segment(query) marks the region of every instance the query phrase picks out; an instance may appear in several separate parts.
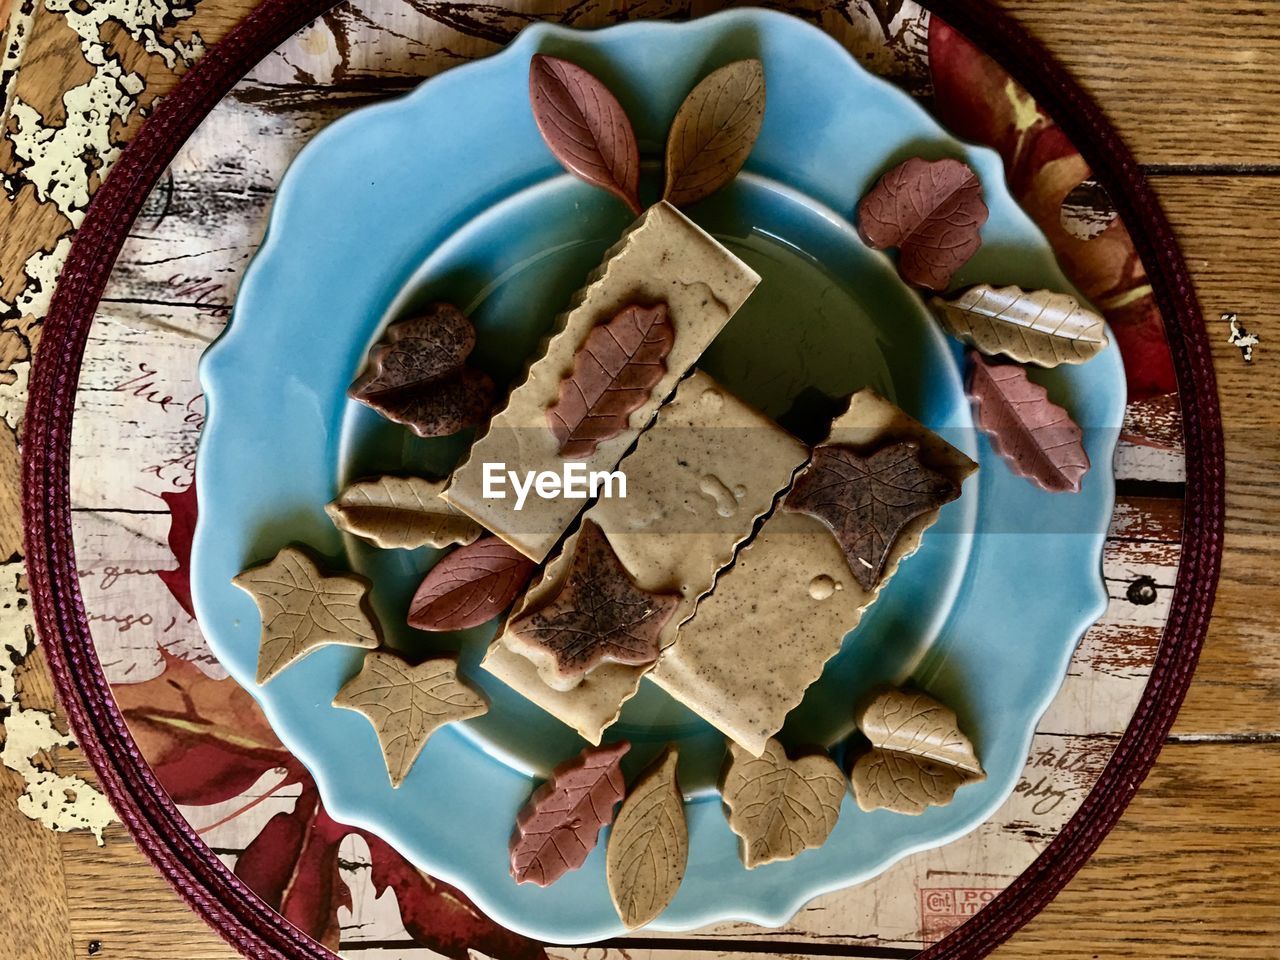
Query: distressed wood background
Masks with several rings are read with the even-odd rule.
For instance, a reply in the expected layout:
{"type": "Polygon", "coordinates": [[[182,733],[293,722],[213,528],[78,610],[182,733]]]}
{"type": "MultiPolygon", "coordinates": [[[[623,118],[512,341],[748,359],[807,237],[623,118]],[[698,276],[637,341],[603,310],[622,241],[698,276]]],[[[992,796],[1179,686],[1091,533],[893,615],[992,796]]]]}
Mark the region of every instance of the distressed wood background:
{"type": "MultiPolygon", "coordinates": [[[[1280,943],[1280,838],[1274,825],[1280,812],[1280,653],[1270,628],[1277,606],[1271,489],[1280,450],[1267,340],[1280,280],[1280,168],[1272,162],[1280,133],[1280,83],[1270,65],[1280,50],[1280,23],[1271,0],[1219,6],[1168,0],[1098,4],[1031,0],[1006,5],[1050,45],[1103,103],[1149,170],[1184,243],[1215,342],[1227,433],[1229,524],[1223,582],[1206,656],[1174,735],[1150,781],[1100,853],[1054,905],[999,956],[1271,957],[1280,943]],[[1229,310],[1263,339],[1247,367],[1216,317],[1229,310]]],[[[359,0],[322,19],[263,64],[216,111],[180,155],[135,227],[104,301],[85,360],[72,489],[85,596],[109,678],[125,685],[161,674],[160,647],[217,676],[198,632],[155,572],[173,567],[165,496],[186,488],[202,413],[194,374],[197,355],[222,326],[245,260],[256,246],[274,184],[288,160],[314,131],[348,109],[403,89],[457,60],[487,52],[522,20],[512,6],[359,0]]],[[[229,957],[231,952],[178,901],[127,840],[60,727],[25,610],[15,485],[25,379],[61,256],[100,174],[174,76],[252,4],[248,1],[81,3],[70,0],[15,0],[5,38],[0,271],[0,556],[5,556],[0,706],[6,725],[0,781],[1,954],[37,958],[73,956],[172,957],[176,942],[192,957],[229,957]]],[[[1123,488],[1105,561],[1112,606],[1078,651],[1066,686],[1041,727],[1018,792],[991,822],[963,841],[900,864],[873,884],[820,899],[777,933],[733,924],[709,933],[732,956],[736,939],[912,951],[964,919],[1029,863],[1083,799],[1133,710],[1155,652],[1177,561],[1182,515],[1170,492],[1181,480],[1175,405],[1152,403],[1132,408],[1117,469],[1123,488]]],[[[362,957],[434,957],[411,946],[389,897],[374,897],[364,842],[348,837],[340,861],[355,902],[342,916],[343,953],[362,957]]],[[[226,804],[184,808],[229,863],[272,815],[296,802],[297,787],[278,791],[269,775],[226,804]],[[251,813],[225,818],[261,795],[251,813]]],[[[856,1],[847,5],[809,4],[849,46],[857,47],[878,13],[903,31],[913,11],[856,1]]],[[[884,72],[910,73],[910,55],[867,47],[884,72]]]]}

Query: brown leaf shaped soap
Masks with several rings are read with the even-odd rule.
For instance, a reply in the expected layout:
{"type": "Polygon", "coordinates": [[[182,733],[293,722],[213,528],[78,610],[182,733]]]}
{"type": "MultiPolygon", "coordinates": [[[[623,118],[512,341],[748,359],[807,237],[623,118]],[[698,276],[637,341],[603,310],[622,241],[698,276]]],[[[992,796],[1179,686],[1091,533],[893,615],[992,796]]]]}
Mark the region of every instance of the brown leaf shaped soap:
{"type": "Polygon", "coordinates": [[[1045,388],[1029,380],[1025,369],[1017,365],[990,363],[972,350],[969,395],[974,401],[977,426],[987,434],[995,451],[1007,461],[1013,471],[1051,492],[1078,492],[1090,463],[1082,442],[1082,430],[1064,409],[1050,401],[1045,388]]]}
{"type": "Polygon", "coordinates": [[[898,270],[903,278],[914,285],[939,291],[947,289],[955,272],[974,255],[981,245],[980,229],[988,217],[988,210],[982,198],[982,186],[972,169],[958,160],[948,159],[932,162],[913,157],[888,172],[862,200],[858,212],[858,230],[864,241],[876,249],[899,248],[898,270]]]}
{"type": "Polygon", "coordinates": [[[457,676],[457,661],[452,657],[438,657],[413,667],[398,656],[390,653],[374,652],[366,655],[362,671],[340,689],[333,701],[334,706],[364,714],[374,727],[383,752],[392,786],[400,786],[431,735],[446,723],[481,716],[489,709],[486,699],[457,676]]]}
{"type": "Polygon", "coordinates": [[[856,580],[866,590],[872,590],[881,576],[886,555],[903,527],[913,519],[959,497],[959,487],[949,479],[923,465],[917,443],[900,441],[865,455],[846,445],[821,445],[815,448],[809,465],[798,475],[783,504],[790,511],[808,514],[823,522],[836,536],[856,580]]]}
{"type": "Polygon", "coordinates": [[[857,717],[858,726],[872,743],[872,749],[857,760],[851,772],[851,787],[861,810],[870,811],[883,808],[916,816],[932,805],[946,805],[960,786],[986,779],[969,739],[960,731],[955,713],[922,692],[889,688],[872,699],[857,717]]]}
{"type": "Polygon", "coordinates": [[[333,644],[370,648],[378,646],[378,632],[368,605],[369,581],[354,575],[326,576],[302,548],[291,546],[281,550],[272,561],[245,571],[233,578],[232,583],[252,596],[261,614],[262,632],[256,680],[260,684],[266,683],[284,669],[321,646],[333,644]]]}
{"type": "Polygon", "coordinates": [[[592,74],[569,61],[539,54],[531,59],[529,80],[532,109],[538,128],[551,151],[566,169],[590,184],[603,188],[621,199],[638,215],[641,211],[638,195],[639,155],[636,139],[629,119],[614,95],[592,74]]]}
{"type": "Polygon", "coordinates": [[[1104,318],[1085,308],[1073,297],[1047,290],[1024,291],[1016,286],[998,288],[983,284],[969,289],[954,299],[932,298],[930,308],[949,332],[986,354],[1002,354],[1016,360],[1046,367],[1086,362],[1108,345],[1104,318]]]}
{"type": "Polygon", "coordinates": [[[615,744],[586,748],[575,758],[555,769],[548,781],[536,789],[519,815],[510,846],[512,875],[519,884],[529,882],[545,888],[567,872],[580,868],[596,845],[601,829],[613,821],[615,807],[625,794],[625,784],[620,767],[621,758],[630,750],[630,743],[623,741],[615,744]]]}
{"type": "Polygon", "coordinates": [[[606,861],[607,879],[612,899],[622,921],[629,930],[639,927],[656,918],[668,905],[682,883],[688,856],[688,831],[677,776],[678,753],[674,747],[669,748],[636,780],[618,814],[609,839],[606,861]]]}
{"type": "Polygon", "coordinates": [[[659,636],[681,600],[677,594],[654,594],[639,588],[627,572],[600,527],[590,520],[584,520],[568,572],[559,589],[542,607],[515,618],[508,627],[507,641],[510,647],[535,662],[543,679],[555,689],[566,690],[576,687],[587,673],[604,661],[638,665],[652,663],[660,653],[659,636]]]}
{"type": "Polygon", "coordinates": [[[468,546],[461,547],[448,554],[429,571],[412,600],[407,618],[410,626],[427,631],[445,631],[466,629],[488,622],[506,610],[529,581],[537,564],[495,536],[487,536],[468,546]]]}
{"type": "Polygon", "coordinates": [[[763,121],[765,105],[765,83],[763,67],[759,60],[749,59],[734,62],[711,73],[698,84],[681,105],[671,125],[666,148],[666,179],[664,199],[678,207],[686,206],[704,198],[729,183],[743,166],[759,134],[763,121]]]}
{"type": "Polygon", "coordinates": [[[440,548],[458,543],[471,543],[482,533],[482,527],[439,497],[448,481],[431,481],[416,477],[383,476],[349,484],[337,498],[326,506],[326,512],[340,530],[370,541],[379,547],[409,549],[425,546],[440,548]]]}
{"type": "Polygon", "coordinates": [[[720,786],[730,828],[741,838],[740,857],[748,869],[770,862],[792,859],[804,850],[823,845],[836,823],[846,788],[846,780],[839,767],[825,754],[813,754],[791,761],[777,740],[770,739],[758,758],[736,743],[730,743],[729,755],[720,786]]]}
{"type": "Polygon", "coordinates": [[[366,368],[349,389],[350,397],[371,407],[389,419],[407,426],[421,437],[446,436],[485,420],[494,402],[495,387],[488,375],[464,364],[476,342],[475,328],[462,312],[448,303],[433,303],[422,314],[391,324],[370,352],[366,368]]]}
{"type": "Polygon", "coordinates": [[[593,328],[575,355],[572,372],[561,381],[557,400],[546,412],[548,425],[558,442],[561,456],[571,460],[591,457],[600,442],[616,436],[627,428],[629,415],[649,400],[652,389],[666,374],[665,359],[674,342],[675,332],[664,303],[651,307],[627,306],[607,322],[593,328]]]}

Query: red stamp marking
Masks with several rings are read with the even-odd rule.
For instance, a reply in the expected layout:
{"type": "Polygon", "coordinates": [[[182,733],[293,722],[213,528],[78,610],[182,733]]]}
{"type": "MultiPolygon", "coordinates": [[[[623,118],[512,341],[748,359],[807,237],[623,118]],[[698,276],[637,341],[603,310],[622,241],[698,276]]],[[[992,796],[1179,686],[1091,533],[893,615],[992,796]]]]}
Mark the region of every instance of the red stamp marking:
{"type": "Polygon", "coordinates": [[[1002,891],[998,888],[937,887],[939,888],[920,888],[922,937],[925,943],[934,943],[941,940],[977,913],[1002,891]]]}

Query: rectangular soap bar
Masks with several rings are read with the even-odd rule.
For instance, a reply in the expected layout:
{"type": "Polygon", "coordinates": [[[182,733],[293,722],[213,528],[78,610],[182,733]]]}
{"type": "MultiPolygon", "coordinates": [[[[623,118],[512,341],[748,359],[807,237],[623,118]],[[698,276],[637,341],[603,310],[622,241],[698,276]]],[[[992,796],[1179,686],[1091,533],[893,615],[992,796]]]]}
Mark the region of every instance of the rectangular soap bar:
{"type": "Polygon", "coordinates": [[[486,433],[474,443],[468,459],[455,472],[444,498],[535,561],[542,561],[576,517],[584,501],[560,497],[544,499],[532,493],[517,512],[509,488],[506,499],[484,498],[484,464],[502,464],[514,471],[560,471],[565,462],[558,453],[558,443],[547,424],[546,411],[557,399],[561,380],[572,371],[575,355],[593,326],[608,321],[627,305],[666,302],[675,340],[665,360],[666,373],[652,389],[648,400],[630,415],[627,429],[600,444],[592,456],[575,462],[584,464],[588,472],[612,471],[664,401],[758,284],[758,275],[672,206],[662,201],[648,209],[609,253],[567,313],[562,316],[541,357],[531,365],[525,381],[513,390],[504,409],[494,416],[486,433]]]}
{"type": "MultiPolygon", "coordinates": [[[[692,615],[699,599],[710,591],[719,572],[732,561],[736,551],[809,455],[807,447],[770,420],[720,387],[711,377],[697,371],[684,381],[621,465],[628,478],[628,498],[600,500],[583,515],[599,525],[635,583],[648,591],[680,594],[680,603],[658,640],[665,649],[676,636],[679,626],[692,615]]],[[[507,647],[505,628],[490,648],[481,666],[595,743],[637,690],[642,676],[652,667],[606,663],[594,669],[572,690],[558,691],[543,681],[531,660],[507,647]]],[[[511,618],[542,605],[561,583],[577,539],[576,533],[516,606],[511,618]]]]}
{"type": "MultiPolygon", "coordinates": [[[[694,616],[680,627],[675,641],[649,675],[652,680],[757,757],[814,681],[902,562],[918,548],[923,531],[937,520],[938,509],[920,516],[904,527],[886,559],[884,574],[874,590],[863,590],[853,576],[837,540],[820,520],[778,508],[763,524],[755,539],[740,551],[732,568],[719,578],[713,593],[701,600],[694,616]]],[[[855,393],[847,412],[834,422],[827,442],[872,447],[907,440],[919,442],[924,462],[959,484],[977,468],[969,458],[872,390],[855,393]]]]}

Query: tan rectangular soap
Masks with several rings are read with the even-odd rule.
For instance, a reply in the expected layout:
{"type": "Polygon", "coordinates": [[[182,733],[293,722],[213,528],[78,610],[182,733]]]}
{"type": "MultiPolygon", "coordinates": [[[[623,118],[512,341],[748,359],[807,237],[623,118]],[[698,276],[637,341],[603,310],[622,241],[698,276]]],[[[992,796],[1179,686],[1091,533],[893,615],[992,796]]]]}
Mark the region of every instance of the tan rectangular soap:
{"type": "MultiPolygon", "coordinates": [[[[702,600],[650,675],[652,680],[757,757],[814,681],[902,562],[918,548],[923,532],[938,519],[938,509],[920,516],[904,527],[887,557],[883,576],[873,591],[864,591],[854,578],[837,540],[818,519],[779,508],[765,521],[755,539],[740,551],[732,568],[720,576],[713,593],[702,600]]],[[[873,391],[865,390],[854,395],[848,411],[833,424],[828,442],[871,447],[907,440],[919,442],[926,463],[959,484],[977,468],[969,458],[873,391]]]]}
{"type": "MultiPolygon", "coordinates": [[[[692,616],[698,600],[712,589],[717,574],[732,561],[736,551],[809,455],[807,447],[770,420],[720,387],[711,377],[697,371],[684,381],[620,466],[628,478],[628,498],[602,499],[583,515],[599,525],[630,575],[646,591],[679,594],[680,603],[658,640],[664,648],[675,638],[679,625],[692,616]]],[[[544,682],[533,662],[506,646],[504,630],[493,644],[481,666],[596,744],[624,704],[635,694],[643,674],[650,668],[605,662],[569,691],[556,690],[544,682]]],[[[562,582],[577,538],[576,533],[516,606],[512,617],[541,606],[562,582]]]]}
{"type": "Polygon", "coordinates": [[[456,471],[443,497],[535,561],[543,560],[585,504],[581,499],[529,497],[518,512],[508,485],[506,500],[484,497],[484,464],[503,464],[515,471],[560,471],[565,462],[558,453],[558,443],[547,423],[546,410],[556,402],[562,378],[572,372],[575,355],[593,327],[609,320],[627,305],[665,303],[676,337],[665,359],[666,373],[652,389],[648,400],[628,416],[628,429],[600,443],[593,454],[579,462],[590,472],[612,471],[663,402],[759,283],[757,274],[672,206],[663,201],[649,208],[610,252],[566,313],[562,315],[540,358],[531,365],[525,381],[513,390],[504,408],[494,417],[486,433],[474,443],[468,459],[456,471]]]}

